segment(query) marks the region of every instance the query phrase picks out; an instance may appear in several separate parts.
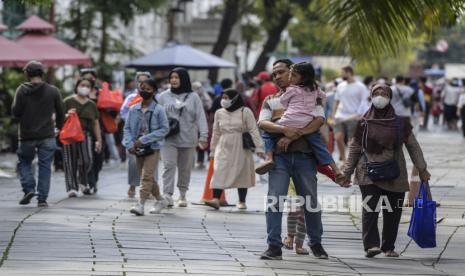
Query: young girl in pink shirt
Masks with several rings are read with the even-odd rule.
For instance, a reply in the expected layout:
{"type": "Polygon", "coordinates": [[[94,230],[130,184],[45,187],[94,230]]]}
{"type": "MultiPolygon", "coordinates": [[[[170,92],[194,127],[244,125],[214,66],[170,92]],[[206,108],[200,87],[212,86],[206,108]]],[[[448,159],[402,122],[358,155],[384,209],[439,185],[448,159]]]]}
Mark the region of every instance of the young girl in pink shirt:
{"type": "MultiPolygon", "coordinates": [[[[303,62],[292,65],[290,73],[290,81],[291,85],[287,88],[284,94],[280,97],[280,101],[285,110],[283,116],[279,119],[277,123],[284,126],[300,129],[305,127],[317,117],[324,117],[323,103],[326,97],[324,93],[319,88],[315,80],[315,72],[311,63],[303,62]]],[[[320,168],[330,166],[335,176],[332,180],[338,182],[345,178],[335,163],[325,144],[324,144],[318,131],[304,136],[304,137],[311,146],[320,168]]],[[[264,174],[276,167],[273,158],[273,152],[275,145],[279,138],[284,136],[281,134],[274,134],[265,132],[262,137],[265,143],[265,149],[267,157],[266,161],[255,170],[259,174],[264,174]]]]}

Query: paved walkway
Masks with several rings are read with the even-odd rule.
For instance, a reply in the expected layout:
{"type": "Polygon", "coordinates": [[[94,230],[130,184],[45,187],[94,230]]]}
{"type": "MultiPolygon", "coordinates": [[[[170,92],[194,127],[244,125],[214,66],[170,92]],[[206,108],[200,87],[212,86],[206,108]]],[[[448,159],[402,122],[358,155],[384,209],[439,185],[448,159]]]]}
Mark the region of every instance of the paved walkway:
{"type": "MultiPolygon", "coordinates": [[[[435,197],[443,205],[438,210],[438,218],[444,218],[438,226],[437,234],[438,246],[433,249],[421,249],[406,236],[410,211],[404,211],[396,249],[403,254],[399,259],[390,259],[383,257],[368,259],[363,257],[359,212],[325,212],[323,218],[325,230],[323,243],[330,256],[329,260],[317,260],[310,256],[297,256],[291,251],[284,251],[284,261],[259,261],[259,255],[265,248],[266,231],[263,210],[263,199],[267,189],[265,184],[259,184],[250,191],[248,199],[249,210],[243,213],[232,206],[216,211],[204,206],[190,204],[188,208],[172,208],[159,215],[133,216],[127,211],[134,201],[126,199],[126,175],[124,166],[103,169],[99,195],[69,199],[65,195],[63,173],[54,174],[49,202],[51,207],[39,210],[34,204],[25,207],[16,204],[21,195],[18,180],[0,178],[0,254],[0,275],[183,275],[187,274],[208,275],[465,275],[465,257],[463,250],[465,243],[465,142],[457,133],[421,133],[420,138],[432,175],[432,191],[435,197]]],[[[359,192],[357,188],[342,189],[320,176],[319,193],[323,195],[340,195],[346,198],[359,192]]],[[[191,202],[199,201],[205,177],[205,171],[194,171],[189,198],[191,202]]],[[[234,204],[238,198],[234,191],[228,191],[227,199],[234,204]]]]}

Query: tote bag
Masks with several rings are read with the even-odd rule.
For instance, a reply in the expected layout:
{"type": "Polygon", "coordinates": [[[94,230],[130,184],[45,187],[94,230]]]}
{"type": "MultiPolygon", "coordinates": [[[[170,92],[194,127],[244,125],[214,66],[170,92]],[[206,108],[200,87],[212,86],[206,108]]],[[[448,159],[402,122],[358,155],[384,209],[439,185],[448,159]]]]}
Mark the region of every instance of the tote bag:
{"type": "Polygon", "coordinates": [[[422,248],[432,248],[436,247],[436,201],[428,200],[426,184],[422,182],[420,188],[419,195],[415,198],[414,207],[412,214],[408,231],[408,235],[422,248]]]}

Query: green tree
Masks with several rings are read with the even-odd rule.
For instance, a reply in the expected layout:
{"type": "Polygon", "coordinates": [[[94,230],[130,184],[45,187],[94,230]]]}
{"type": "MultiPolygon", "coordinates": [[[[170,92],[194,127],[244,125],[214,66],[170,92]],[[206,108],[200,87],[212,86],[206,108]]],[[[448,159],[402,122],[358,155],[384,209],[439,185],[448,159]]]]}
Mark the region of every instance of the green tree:
{"type": "Polygon", "coordinates": [[[435,29],[441,26],[449,26],[455,24],[465,10],[465,0],[449,0],[445,1],[429,0],[378,0],[374,1],[368,0],[318,0],[318,4],[322,12],[323,16],[334,30],[335,42],[337,46],[345,48],[350,56],[359,61],[367,62],[375,65],[380,64],[382,59],[389,57],[396,57],[406,44],[415,37],[424,34],[430,34],[435,29]]]}
{"type": "Polygon", "coordinates": [[[434,64],[438,64],[443,65],[446,63],[465,63],[465,57],[463,54],[463,49],[465,49],[465,20],[462,19],[458,25],[451,27],[444,27],[434,32],[433,33],[430,40],[425,44],[425,49],[419,52],[419,57],[420,61],[428,67],[434,64]],[[436,48],[436,43],[440,40],[444,40],[448,42],[448,47],[447,51],[443,52],[439,52],[436,48]]]}
{"type": "Polygon", "coordinates": [[[259,72],[264,70],[272,52],[277,48],[281,39],[281,33],[287,28],[288,24],[293,17],[294,10],[302,9],[306,9],[311,2],[311,0],[264,0],[260,1],[257,1],[257,13],[261,20],[261,26],[266,30],[266,41],[265,41],[261,52],[251,73],[257,74],[259,72]]]}
{"type": "Polygon", "coordinates": [[[321,13],[321,8],[313,2],[305,9],[299,9],[294,12],[294,20],[292,20],[288,27],[289,34],[292,40],[293,46],[299,49],[300,54],[309,55],[345,55],[345,49],[341,47],[336,47],[334,40],[334,36],[332,28],[323,17],[321,13]]]}
{"type": "MultiPolygon", "coordinates": [[[[253,6],[253,1],[249,0],[224,0],[224,3],[221,5],[213,8],[210,13],[213,14],[221,13],[221,17],[222,19],[217,39],[215,43],[211,52],[214,55],[221,57],[224,51],[227,47],[229,43],[229,39],[233,29],[236,24],[248,13],[249,13],[253,6]]],[[[213,84],[217,81],[218,73],[218,69],[211,69],[209,72],[208,77],[213,84]]]]}

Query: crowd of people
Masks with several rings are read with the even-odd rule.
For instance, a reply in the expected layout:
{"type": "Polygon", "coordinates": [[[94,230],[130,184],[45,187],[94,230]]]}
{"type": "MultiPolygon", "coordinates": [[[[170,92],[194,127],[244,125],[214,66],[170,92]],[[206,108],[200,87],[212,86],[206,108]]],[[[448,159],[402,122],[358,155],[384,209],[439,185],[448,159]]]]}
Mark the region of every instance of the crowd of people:
{"type": "Polygon", "coordinates": [[[383,253],[389,257],[398,257],[395,245],[402,208],[410,205],[417,193],[421,181],[427,183],[430,177],[421,149],[415,137],[418,128],[427,129],[430,116],[437,117],[443,112],[445,122],[450,129],[457,129],[457,122],[460,114],[465,137],[465,94],[459,80],[430,87],[425,77],[415,81],[399,76],[392,80],[367,78],[362,82],[358,81],[351,65],[341,69],[341,79],[323,84],[318,80],[311,62],[293,64],[288,58],[274,61],[272,73],[262,72],[253,78],[235,83],[230,79],[224,79],[212,88],[197,81],[192,82],[186,68],[176,68],[170,71],[166,87],[152,77],[151,72],[137,72],[134,80],[127,80],[121,109],[102,109],[97,105],[102,85],[94,68],[82,69],[74,87],[73,94],[63,100],[59,90],[43,80],[44,66],[36,61],[29,62],[23,70],[28,80],[17,89],[12,111],[19,124],[18,170],[24,194],[19,204],[28,205],[37,194],[39,207],[47,207],[52,162],[60,159],[65,173],[65,186],[69,197],[95,194],[98,190],[99,175],[105,160],[127,161],[128,198],[139,197],[130,212],[139,216],[144,215],[148,199],[154,199],[154,205],[148,212],[155,214],[175,205],[184,208],[188,206],[187,196],[193,167],[203,168],[207,157],[213,163],[214,171],[210,186],[214,197],[204,203],[217,210],[222,206],[220,200],[225,189],[237,189],[239,197],[237,209],[246,209],[247,191],[255,185],[256,173],[269,175],[266,215],[268,249],[260,257],[264,259],[282,259],[282,247],[292,249],[295,242],[297,254],[310,254],[302,245],[307,234],[311,251],[316,258],[329,258],[322,244],[323,227],[321,211],[318,207],[317,172],[324,174],[343,188],[358,185],[364,200],[372,210],[363,209],[363,245],[367,258],[383,253]],[[81,141],[60,145],[56,135],[69,117],[77,115],[85,138],[81,141]],[[310,208],[299,208],[288,214],[288,236],[281,240],[283,204],[278,198],[302,195],[310,208]],[[369,173],[366,167],[375,162],[397,167],[397,174],[387,173],[381,179],[369,173]],[[385,196],[394,208],[391,213],[383,209],[384,228],[380,242],[378,227],[378,201],[385,196]],[[414,164],[410,179],[402,149],[404,144],[414,164]],[[38,181],[36,182],[31,165],[36,153],[39,161],[38,181]],[[339,152],[337,161],[332,158],[332,136],[339,152]],[[254,154],[264,160],[255,167],[254,154]],[[161,163],[161,185],[158,184],[158,169],[161,163]],[[179,196],[175,203],[175,181],[179,196]]]}

